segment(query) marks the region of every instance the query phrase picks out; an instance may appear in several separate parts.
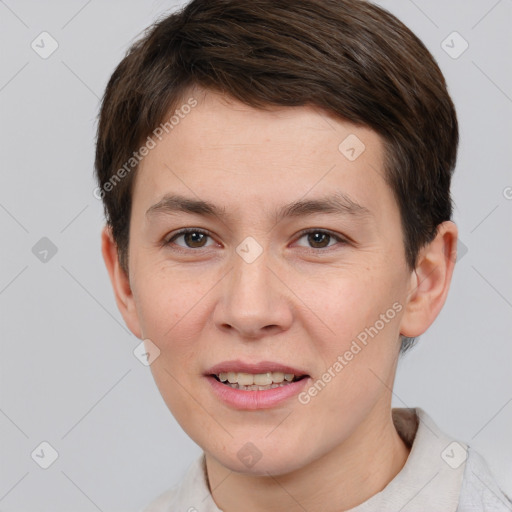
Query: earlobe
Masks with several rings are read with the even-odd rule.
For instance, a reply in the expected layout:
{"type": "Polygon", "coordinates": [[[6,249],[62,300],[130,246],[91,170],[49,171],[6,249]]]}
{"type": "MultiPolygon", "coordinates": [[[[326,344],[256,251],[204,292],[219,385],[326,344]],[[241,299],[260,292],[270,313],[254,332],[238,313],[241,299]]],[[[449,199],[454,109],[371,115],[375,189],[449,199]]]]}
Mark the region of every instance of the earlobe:
{"type": "Polygon", "coordinates": [[[118,308],[121,313],[126,324],[131,331],[136,337],[141,338],[141,330],[134,299],[128,275],[120,265],[117,246],[114,240],[109,226],[105,226],[102,231],[101,239],[102,241],[102,254],[110,278],[118,308]]]}
{"type": "Polygon", "coordinates": [[[417,266],[412,273],[406,305],[400,328],[400,333],[408,337],[417,337],[424,333],[437,317],[445,302],[449,289],[456,259],[456,247],[458,231],[456,226],[451,220],[439,224],[437,234],[433,241],[423,248],[419,253],[417,266]]]}

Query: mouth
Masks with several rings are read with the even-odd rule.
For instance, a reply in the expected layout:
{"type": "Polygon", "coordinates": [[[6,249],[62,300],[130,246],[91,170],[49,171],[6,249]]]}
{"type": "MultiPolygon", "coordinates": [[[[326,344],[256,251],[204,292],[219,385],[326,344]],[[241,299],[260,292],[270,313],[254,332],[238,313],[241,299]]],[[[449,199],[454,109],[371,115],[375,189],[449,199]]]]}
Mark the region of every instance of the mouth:
{"type": "Polygon", "coordinates": [[[306,374],[299,375],[277,371],[253,374],[244,372],[221,372],[217,374],[209,374],[219,382],[234,389],[246,391],[263,391],[286,386],[294,382],[299,381],[308,377],[306,374]]]}
{"type": "Polygon", "coordinates": [[[239,360],[223,362],[212,367],[204,374],[215,396],[230,407],[244,410],[265,409],[276,407],[300,393],[311,379],[310,375],[300,369],[274,362],[264,361],[256,363],[245,363],[239,360]]]}

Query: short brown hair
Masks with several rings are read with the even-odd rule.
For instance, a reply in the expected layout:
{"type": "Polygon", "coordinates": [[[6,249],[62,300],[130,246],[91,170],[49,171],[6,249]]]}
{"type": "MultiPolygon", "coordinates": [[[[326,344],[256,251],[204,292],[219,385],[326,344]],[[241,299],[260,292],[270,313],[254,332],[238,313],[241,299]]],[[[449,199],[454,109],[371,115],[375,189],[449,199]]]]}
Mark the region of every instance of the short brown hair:
{"type": "Polygon", "coordinates": [[[316,106],[342,119],[370,127],[382,137],[386,150],[385,177],[393,192],[400,210],[406,261],[411,270],[415,268],[419,250],[434,239],[439,224],[452,218],[450,186],[458,145],[458,126],[455,110],[439,67],[422,42],[402,23],[386,10],[363,0],[193,0],[187,5],[153,24],[137,42],[133,44],[110,78],[102,102],[98,125],[95,168],[107,222],[111,227],[123,269],[128,272],[128,244],[133,179],[136,169],[123,173],[123,179],[111,180],[141,144],[183,100],[193,85],[220,92],[250,106],[263,109],[275,106],[316,106]]]}

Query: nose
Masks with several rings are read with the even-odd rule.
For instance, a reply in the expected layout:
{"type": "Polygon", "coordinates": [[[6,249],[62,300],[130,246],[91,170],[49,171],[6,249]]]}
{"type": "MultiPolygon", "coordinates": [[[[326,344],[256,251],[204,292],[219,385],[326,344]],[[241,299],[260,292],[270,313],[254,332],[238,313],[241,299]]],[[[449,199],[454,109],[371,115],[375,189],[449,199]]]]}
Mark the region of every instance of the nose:
{"type": "Polygon", "coordinates": [[[221,295],[216,305],[214,313],[214,322],[218,328],[226,332],[235,332],[245,339],[257,339],[285,331],[291,326],[293,318],[293,310],[289,294],[281,276],[273,269],[264,251],[256,260],[249,263],[234,252],[233,257],[233,268],[223,280],[220,290],[221,295]]]}

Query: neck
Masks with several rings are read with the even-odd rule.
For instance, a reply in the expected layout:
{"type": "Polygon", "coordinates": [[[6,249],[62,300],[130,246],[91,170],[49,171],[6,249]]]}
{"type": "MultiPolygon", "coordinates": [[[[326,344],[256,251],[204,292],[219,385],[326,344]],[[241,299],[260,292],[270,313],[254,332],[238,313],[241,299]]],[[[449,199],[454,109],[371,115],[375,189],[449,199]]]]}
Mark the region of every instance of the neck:
{"type": "Polygon", "coordinates": [[[273,511],[302,512],[306,510],[321,510],[325,512],[337,512],[350,509],[364,502],[382,490],[403,468],[410,451],[398,434],[392,420],[390,405],[374,411],[370,415],[351,437],[321,457],[306,466],[292,472],[277,476],[256,476],[232,472],[208,454],[205,454],[207,472],[213,497],[219,508],[226,512],[242,510],[248,512],[273,511]]]}

